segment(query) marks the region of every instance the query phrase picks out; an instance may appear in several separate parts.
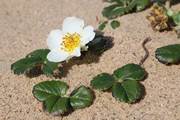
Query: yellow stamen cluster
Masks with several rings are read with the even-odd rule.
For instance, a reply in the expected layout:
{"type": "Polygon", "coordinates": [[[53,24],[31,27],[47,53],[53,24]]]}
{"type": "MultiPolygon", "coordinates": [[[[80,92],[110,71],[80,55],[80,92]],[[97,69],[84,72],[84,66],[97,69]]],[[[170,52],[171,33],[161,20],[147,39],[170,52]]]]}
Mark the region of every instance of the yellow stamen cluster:
{"type": "Polygon", "coordinates": [[[80,35],[77,33],[72,34],[68,33],[63,37],[63,42],[62,43],[64,47],[63,48],[65,51],[70,53],[74,51],[80,44],[80,35]]]}

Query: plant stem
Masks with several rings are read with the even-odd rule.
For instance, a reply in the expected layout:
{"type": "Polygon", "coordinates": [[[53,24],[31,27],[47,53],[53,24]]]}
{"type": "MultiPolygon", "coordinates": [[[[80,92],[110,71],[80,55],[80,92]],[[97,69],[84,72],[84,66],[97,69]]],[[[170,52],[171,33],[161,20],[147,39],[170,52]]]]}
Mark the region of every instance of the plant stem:
{"type": "Polygon", "coordinates": [[[145,52],[145,56],[141,59],[139,64],[140,66],[143,65],[143,64],[145,61],[149,56],[149,52],[146,47],[147,46],[145,46],[147,42],[151,41],[151,38],[149,37],[147,38],[143,41],[142,46],[145,52]]]}

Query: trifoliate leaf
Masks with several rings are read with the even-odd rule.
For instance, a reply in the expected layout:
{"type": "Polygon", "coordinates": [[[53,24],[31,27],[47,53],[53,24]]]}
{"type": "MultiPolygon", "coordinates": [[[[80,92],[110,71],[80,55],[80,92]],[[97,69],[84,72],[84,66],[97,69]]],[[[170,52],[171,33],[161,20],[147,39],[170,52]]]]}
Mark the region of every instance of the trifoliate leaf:
{"type": "Polygon", "coordinates": [[[135,64],[128,64],[124,66],[116,70],[115,70],[113,75],[114,75],[117,81],[121,82],[125,80],[137,80],[139,81],[144,79],[147,74],[145,70],[139,65],[135,64]]]}
{"type": "Polygon", "coordinates": [[[49,62],[46,57],[47,57],[47,54],[51,51],[47,49],[38,49],[40,50],[36,50],[30,53],[24,58],[17,61],[11,65],[11,70],[13,70],[15,74],[20,74],[27,73],[32,69],[38,66],[38,67],[42,68],[43,73],[47,75],[52,75],[54,70],[57,69],[58,65],[58,63],[49,62]]]}
{"type": "Polygon", "coordinates": [[[113,76],[107,73],[102,73],[93,78],[93,80],[91,82],[91,86],[95,89],[102,90],[106,90],[112,87],[112,86],[114,82],[114,80],[113,76]]]}
{"type": "Polygon", "coordinates": [[[123,83],[118,83],[118,82],[113,85],[112,92],[113,98],[114,96],[117,100],[129,103],[137,102],[136,101],[141,98],[142,94],[142,88],[141,84],[137,81],[132,80],[128,80],[126,81],[121,82],[123,83]]]}
{"type": "Polygon", "coordinates": [[[68,87],[67,84],[61,81],[57,81],[51,80],[53,81],[48,81],[42,82],[38,84],[36,84],[33,88],[33,94],[36,99],[44,103],[44,105],[45,109],[49,112],[52,113],[56,112],[57,113],[63,114],[69,110],[70,108],[69,98],[66,98],[65,95],[67,91],[68,87]]]}
{"type": "Polygon", "coordinates": [[[120,25],[119,21],[113,20],[111,23],[111,27],[114,29],[118,28],[120,25]]]}
{"type": "Polygon", "coordinates": [[[87,107],[91,105],[93,101],[93,95],[92,91],[88,88],[84,86],[80,86],[80,87],[76,89],[71,93],[70,98],[70,103],[73,108],[74,109],[78,109],[87,107]]]}
{"type": "Polygon", "coordinates": [[[68,87],[69,86],[65,83],[61,81],[57,81],[54,80],[50,81],[46,81],[36,84],[33,88],[33,94],[35,98],[43,103],[45,110],[46,110],[50,113],[56,114],[61,114],[68,113],[72,110],[83,108],[90,106],[92,103],[94,98],[93,93],[90,89],[84,86],[81,86],[73,91],[70,95],[70,97],[69,98],[66,94],[68,87]]]}
{"type": "Polygon", "coordinates": [[[155,53],[156,58],[162,63],[167,64],[175,64],[180,62],[180,44],[173,44],[175,45],[170,45],[162,47],[157,49],[155,53]]]}
{"type": "Polygon", "coordinates": [[[108,22],[107,21],[103,21],[105,22],[100,23],[98,29],[101,31],[103,31],[105,28],[108,22]]]}
{"type": "Polygon", "coordinates": [[[113,77],[107,73],[104,73],[100,74],[93,78],[93,79],[91,82],[91,86],[96,89],[101,90],[106,90],[112,87],[112,94],[117,100],[125,102],[130,103],[136,102],[138,100],[144,95],[144,91],[143,87],[140,83],[139,81],[144,79],[147,74],[145,70],[139,65],[135,64],[128,64],[114,71],[113,77]]]}

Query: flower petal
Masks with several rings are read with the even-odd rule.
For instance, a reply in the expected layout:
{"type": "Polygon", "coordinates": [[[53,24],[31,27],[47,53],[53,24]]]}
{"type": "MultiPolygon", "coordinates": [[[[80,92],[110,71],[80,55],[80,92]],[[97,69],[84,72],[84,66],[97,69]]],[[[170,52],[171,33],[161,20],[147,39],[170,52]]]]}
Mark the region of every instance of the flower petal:
{"type": "Polygon", "coordinates": [[[51,50],[47,56],[47,59],[51,62],[61,62],[66,60],[69,56],[70,55],[66,52],[60,49],[54,49],[52,50],[51,50]]]}
{"type": "Polygon", "coordinates": [[[50,50],[57,48],[59,48],[60,44],[61,44],[63,35],[61,30],[57,29],[56,30],[52,30],[48,36],[47,40],[47,44],[50,50]]]}
{"type": "Polygon", "coordinates": [[[93,40],[95,36],[94,28],[92,26],[88,26],[86,27],[85,27],[82,33],[81,44],[81,46],[84,46],[89,42],[93,40]]]}
{"type": "Polygon", "coordinates": [[[74,56],[78,57],[81,56],[81,52],[80,47],[78,48],[76,48],[71,55],[74,56]]]}
{"type": "Polygon", "coordinates": [[[82,30],[84,26],[84,20],[74,17],[66,17],[68,18],[64,19],[63,24],[63,32],[66,33],[72,33],[70,34],[77,32],[75,33],[80,33],[82,30]]]}

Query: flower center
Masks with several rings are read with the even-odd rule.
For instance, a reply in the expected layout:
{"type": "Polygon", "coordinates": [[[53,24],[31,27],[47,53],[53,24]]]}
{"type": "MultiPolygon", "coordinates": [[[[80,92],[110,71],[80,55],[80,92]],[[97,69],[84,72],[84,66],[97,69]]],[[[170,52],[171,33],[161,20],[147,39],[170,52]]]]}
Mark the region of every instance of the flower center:
{"type": "Polygon", "coordinates": [[[62,43],[64,47],[64,50],[70,53],[74,51],[74,49],[78,47],[80,44],[80,35],[77,33],[72,33],[74,34],[67,33],[63,38],[63,43],[62,43]]]}

